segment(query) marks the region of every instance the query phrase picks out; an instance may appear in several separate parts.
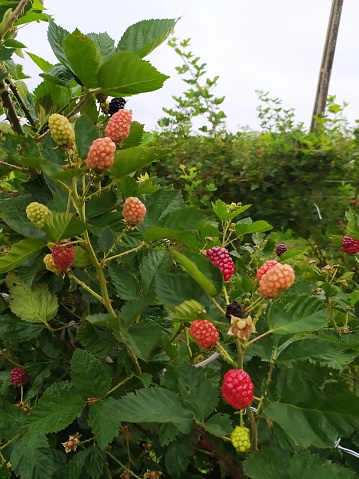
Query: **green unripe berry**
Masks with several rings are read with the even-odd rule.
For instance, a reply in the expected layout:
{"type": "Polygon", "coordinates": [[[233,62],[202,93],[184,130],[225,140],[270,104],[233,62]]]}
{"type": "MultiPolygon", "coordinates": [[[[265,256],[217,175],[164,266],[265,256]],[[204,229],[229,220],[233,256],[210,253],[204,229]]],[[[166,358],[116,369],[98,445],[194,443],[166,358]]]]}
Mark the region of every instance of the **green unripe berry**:
{"type": "Polygon", "coordinates": [[[74,143],[75,139],[75,133],[73,128],[71,124],[68,119],[64,116],[59,114],[51,114],[48,121],[51,136],[58,146],[65,148],[71,148],[74,143]]]}
{"type": "Polygon", "coordinates": [[[45,219],[46,217],[50,212],[50,210],[44,205],[40,203],[36,202],[32,202],[27,206],[26,210],[26,214],[29,220],[39,228],[43,228],[45,223],[45,219]]]}
{"type": "Polygon", "coordinates": [[[249,451],[251,446],[250,435],[250,430],[247,428],[243,426],[238,426],[232,431],[231,436],[231,441],[233,445],[238,452],[244,452],[249,451]]]}

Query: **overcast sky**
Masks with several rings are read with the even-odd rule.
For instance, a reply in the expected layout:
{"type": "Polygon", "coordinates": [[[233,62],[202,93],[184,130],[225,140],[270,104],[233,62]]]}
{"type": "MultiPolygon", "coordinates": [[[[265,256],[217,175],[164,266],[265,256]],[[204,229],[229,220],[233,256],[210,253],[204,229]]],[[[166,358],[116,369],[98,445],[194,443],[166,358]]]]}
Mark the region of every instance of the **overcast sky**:
{"type": "MultiPolygon", "coordinates": [[[[126,2],[115,0],[103,0],[96,2],[85,0],[45,0],[46,11],[53,16],[56,23],[71,32],[77,27],[84,33],[106,31],[117,43],[128,26],[141,20],[155,18],[181,18],[176,26],[175,35],[180,39],[191,38],[191,51],[207,64],[208,77],[220,76],[215,94],[227,98],[221,106],[227,115],[227,128],[233,132],[247,125],[253,129],[259,129],[256,89],[269,91],[271,96],[282,99],[284,109],[294,107],[297,120],[309,125],[315,94],[332,0],[182,0],[178,1],[162,0],[134,0],[126,2]]],[[[352,124],[359,116],[359,0],[345,0],[342,15],[329,93],[336,96],[339,102],[345,101],[349,103],[346,115],[352,124]]],[[[133,111],[133,118],[145,124],[147,130],[155,128],[157,120],[163,115],[162,107],[173,107],[172,95],[179,95],[187,86],[177,75],[175,67],[180,64],[180,58],[164,43],[147,58],[159,71],[170,76],[161,90],[132,97],[126,106],[133,111]]],[[[55,59],[46,39],[47,24],[34,24],[22,29],[18,38],[28,46],[27,50],[55,63],[55,59]]],[[[41,81],[36,75],[40,70],[28,59],[24,59],[25,72],[35,77],[30,84],[31,89],[41,81]]]]}

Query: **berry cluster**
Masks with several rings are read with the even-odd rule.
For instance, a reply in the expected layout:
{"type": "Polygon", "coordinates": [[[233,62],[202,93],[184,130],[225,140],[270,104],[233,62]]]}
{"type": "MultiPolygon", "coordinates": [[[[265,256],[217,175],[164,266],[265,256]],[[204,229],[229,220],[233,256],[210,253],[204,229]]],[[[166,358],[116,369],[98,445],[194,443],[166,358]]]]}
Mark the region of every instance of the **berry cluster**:
{"type": "Polygon", "coordinates": [[[112,115],[107,124],[105,130],[105,136],[109,137],[113,142],[120,142],[124,140],[129,136],[132,119],[132,115],[129,111],[124,109],[120,109],[120,110],[112,115]]]}
{"type": "Polygon", "coordinates": [[[48,121],[51,136],[58,146],[65,148],[71,148],[75,140],[75,133],[72,126],[69,121],[65,116],[58,114],[51,114],[48,121]]]}
{"type": "Polygon", "coordinates": [[[229,370],[224,376],[222,386],[222,391],[223,399],[235,409],[243,409],[252,403],[254,398],[253,395],[254,390],[254,386],[249,375],[245,371],[241,369],[237,369],[233,370],[229,370]]]}
{"type": "Polygon", "coordinates": [[[114,98],[110,101],[109,105],[108,110],[109,115],[111,116],[116,113],[121,109],[124,109],[125,103],[126,105],[126,101],[125,99],[120,97],[121,98],[114,98]]]}
{"type": "Polygon", "coordinates": [[[348,235],[343,236],[342,245],[342,251],[348,254],[355,254],[359,252],[359,240],[357,240],[353,238],[348,235]]]}
{"type": "Polygon", "coordinates": [[[134,227],[138,224],[143,221],[147,211],[145,205],[136,197],[129,197],[124,201],[124,206],[122,211],[122,215],[124,219],[128,226],[134,227]]]}
{"type": "Polygon", "coordinates": [[[238,426],[232,431],[231,436],[231,441],[233,445],[238,452],[245,452],[249,450],[251,446],[250,437],[250,429],[244,426],[238,426]]]}
{"type": "Polygon", "coordinates": [[[229,253],[225,248],[216,246],[211,248],[206,251],[206,257],[210,259],[216,266],[220,268],[223,274],[224,281],[228,281],[234,273],[235,270],[233,261],[230,256],[229,253]]]}
{"type": "Polygon", "coordinates": [[[189,329],[190,334],[192,335],[198,345],[204,349],[209,348],[218,341],[219,336],[218,332],[216,328],[210,321],[206,320],[196,320],[192,322],[192,323],[189,329]]]}
{"type": "Polygon", "coordinates": [[[52,255],[54,266],[60,270],[60,271],[65,272],[70,268],[75,258],[75,253],[73,244],[60,243],[56,243],[52,248],[52,255]]]}
{"type": "Polygon", "coordinates": [[[103,138],[98,138],[93,141],[89,149],[88,155],[86,160],[86,164],[88,167],[98,171],[103,171],[109,169],[113,165],[115,156],[116,148],[116,144],[108,137],[103,138]]]}
{"type": "Polygon", "coordinates": [[[271,298],[276,297],[293,284],[295,280],[295,276],[293,268],[290,265],[278,263],[271,268],[263,275],[261,277],[259,284],[260,286],[258,291],[266,297],[271,298]]]}
{"type": "Polygon", "coordinates": [[[27,206],[26,210],[26,214],[29,220],[39,228],[43,228],[45,224],[45,220],[46,216],[50,213],[50,210],[44,205],[40,203],[36,202],[32,202],[27,206]]]}
{"type": "Polygon", "coordinates": [[[10,380],[13,385],[18,386],[23,384],[27,382],[28,381],[28,377],[25,370],[24,369],[20,367],[15,367],[17,368],[13,368],[10,372],[10,380]]]}

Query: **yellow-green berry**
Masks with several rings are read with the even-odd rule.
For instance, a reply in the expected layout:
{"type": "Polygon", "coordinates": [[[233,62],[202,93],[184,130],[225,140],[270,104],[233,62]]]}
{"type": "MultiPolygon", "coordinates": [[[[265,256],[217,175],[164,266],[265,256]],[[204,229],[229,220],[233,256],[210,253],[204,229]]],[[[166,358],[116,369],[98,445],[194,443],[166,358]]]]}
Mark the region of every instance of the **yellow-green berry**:
{"type": "Polygon", "coordinates": [[[52,254],[48,254],[44,257],[43,261],[47,270],[52,272],[56,275],[58,276],[62,274],[62,270],[55,265],[54,260],[52,254]]]}
{"type": "Polygon", "coordinates": [[[251,446],[250,437],[250,430],[244,426],[238,426],[232,431],[231,436],[231,441],[233,445],[238,452],[244,452],[249,451],[251,446]]]}
{"type": "Polygon", "coordinates": [[[51,136],[58,146],[65,148],[71,148],[74,143],[75,139],[75,133],[73,128],[71,124],[68,119],[64,116],[59,114],[51,114],[48,121],[51,136]]]}
{"type": "Polygon", "coordinates": [[[45,223],[45,219],[46,217],[50,212],[50,210],[44,205],[40,203],[36,202],[32,202],[27,206],[26,210],[26,214],[29,220],[39,228],[43,228],[45,223]]]}

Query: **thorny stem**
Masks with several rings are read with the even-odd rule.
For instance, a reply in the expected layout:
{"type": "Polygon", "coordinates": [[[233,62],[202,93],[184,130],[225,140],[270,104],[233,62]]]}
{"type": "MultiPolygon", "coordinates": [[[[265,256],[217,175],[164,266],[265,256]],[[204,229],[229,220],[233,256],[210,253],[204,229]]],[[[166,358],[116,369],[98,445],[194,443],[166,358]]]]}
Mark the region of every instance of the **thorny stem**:
{"type": "Polygon", "coordinates": [[[258,442],[257,425],[256,421],[254,417],[253,412],[250,406],[247,406],[246,410],[251,426],[251,433],[252,431],[251,438],[251,443],[252,451],[256,452],[258,449],[258,442]]]}
{"type": "Polygon", "coordinates": [[[9,92],[4,80],[0,81],[0,95],[1,99],[7,119],[9,122],[14,132],[15,133],[20,135],[25,136],[25,134],[23,130],[15,109],[10,97],[9,92]]]}
{"type": "Polygon", "coordinates": [[[113,245],[112,246],[104,256],[103,261],[108,257],[117,246],[117,245],[121,240],[124,235],[128,230],[127,226],[117,237],[113,245]]]}
{"type": "Polygon", "coordinates": [[[236,363],[230,356],[223,346],[219,343],[216,343],[216,351],[233,366],[237,368],[237,364],[236,363]]]}
{"type": "Polygon", "coordinates": [[[272,333],[272,330],[269,330],[260,335],[254,338],[250,341],[246,343],[246,347],[247,349],[249,345],[250,346],[253,343],[271,333],[272,333]]]}
{"type": "Polygon", "coordinates": [[[104,299],[94,291],[82,281],[75,276],[70,270],[67,275],[71,278],[79,285],[85,290],[88,292],[100,302],[103,304],[104,304],[104,299]]]}
{"type": "Polygon", "coordinates": [[[101,264],[104,266],[106,263],[111,261],[122,256],[126,255],[139,250],[140,249],[146,244],[145,241],[142,241],[138,246],[124,252],[118,254],[111,257],[106,258],[102,260],[101,264]]]}
{"type": "Polygon", "coordinates": [[[131,475],[132,476],[137,479],[142,479],[137,475],[132,471],[132,470],[128,468],[123,464],[114,456],[108,451],[105,451],[108,456],[112,459],[126,471],[130,473],[131,475]]]}
{"type": "Polygon", "coordinates": [[[14,84],[8,77],[5,81],[10,87],[11,90],[16,99],[19,104],[25,115],[25,116],[34,129],[38,128],[37,127],[36,123],[32,116],[31,115],[29,110],[20,94],[18,92],[18,88],[14,84]]]}
{"type": "Polygon", "coordinates": [[[0,32],[0,39],[2,39],[10,28],[12,28],[14,22],[18,20],[18,18],[22,13],[26,5],[30,0],[20,0],[19,4],[17,6],[9,17],[9,18],[3,27],[0,32]]]}
{"type": "Polygon", "coordinates": [[[24,431],[19,434],[18,434],[11,439],[6,443],[0,447],[0,451],[2,451],[4,449],[23,434],[24,434],[24,431]]]}

